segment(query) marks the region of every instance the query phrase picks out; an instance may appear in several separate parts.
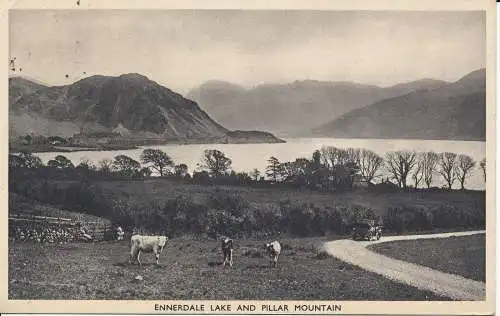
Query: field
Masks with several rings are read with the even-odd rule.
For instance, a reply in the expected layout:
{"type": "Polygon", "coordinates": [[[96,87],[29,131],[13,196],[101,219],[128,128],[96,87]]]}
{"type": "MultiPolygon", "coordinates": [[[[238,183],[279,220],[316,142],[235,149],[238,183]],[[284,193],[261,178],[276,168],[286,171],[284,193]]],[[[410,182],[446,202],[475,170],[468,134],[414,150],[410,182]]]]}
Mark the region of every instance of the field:
{"type": "Polygon", "coordinates": [[[120,179],[84,178],[77,181],[75,175],[35,176],[28,173],[14,173],[10,179],[11,213],[29,212],[44,215],[56,214],[67,215],[71,212],[89,214],[121,223],[128,233],[136,227],[149,229],[153,234],[165,230],[170,238],[158,268],[154,264],[154,255],[148,254],[142,257],[144,263],[142,267],[128,265],[129,242],[110,242],[51,244],[9,241],[9,299],[244,299],[349,300],[450,300],[416,288],[395,282],[328,256],[318,250],[324,241],[344,237],[354,219],[370,214],[384,218],[388,232],[407,233],[428,230],[460,230],[483,225],[485,205],[484,192],[475,191],[415,190],[385,192],[374,189],[358,189],[334,192],[322,192],[265,183],[241,185],[203,184],[173,178],[139,179],[120,179]],[[213,238],[222,234],[237,239],[234,268],[221,268],[221,256],[218,241],[213,238]],[[277,269],[270,268],[261,246],[269,238],[278,238],[285,246],[277,269]],[[135,280],[140,275],[144,280],[135,280]]]}
{"type": "Polygon", "coordinates": [[[154,255],[142,254],[143,267],[128,265],[128,242],[106,242],[54,245],[14,242],[9,243],[9,299],[234,299],[359,300],[449,300],[427,292],[394,282],[372,273],[360,269],[325,255],[316,249],[327,239],[320,238],[282,239],[284,249],[277,268],[270,268],[261,248],[263,240],[242,240],[235,245],[234,264],[232,268],[220,266],[222,260],[218,242],[214,240],[199,240],[185,237],[170,239],[160,260],[160,267],[154,266],[154,255]],[[143,277],[142,282],[134,279],[139,275],[143,277]]]}
{"type": "Polygon", "coordinates": [[[486,267],[485,240],[485,235],[481,234],[472,236],[422,240],[400,241],[384,243],[370,246],[369,249],[393,258],[410,262],[425,266],[448,273],[455,274],[471,279],[485,282],[486,278],[485,271],[486,267]]]}
{"type": "Polygon", "coordinates": [[[425,207],[443,204],[447,204],[451,202],[458,207],[470,207],[475,205],[479,200],[484,199],[484,192],[474,191],[445,191],[441,190],[429,191],[391,192],[387,193],[362,189],[339,192],[322,192],[300,189],[282,187],[264,186],[199,185],[166,179],[149,179],[137,181],[100,181],[96,183],[106,194],[124,198],[131,197],[139,197],[150,200],[167,199],[172,199],[180,195],[186,195],[196,203],[205,203],[208,197],[212,196],[215,192],[221,192],[235,194],[252,203],[260,205],[287,201],[298,203],[311,203],[321,207],[337,205],[356,205],[384,212],[389,207],[397,207],[403,205],[421,206],[425,207]]]}

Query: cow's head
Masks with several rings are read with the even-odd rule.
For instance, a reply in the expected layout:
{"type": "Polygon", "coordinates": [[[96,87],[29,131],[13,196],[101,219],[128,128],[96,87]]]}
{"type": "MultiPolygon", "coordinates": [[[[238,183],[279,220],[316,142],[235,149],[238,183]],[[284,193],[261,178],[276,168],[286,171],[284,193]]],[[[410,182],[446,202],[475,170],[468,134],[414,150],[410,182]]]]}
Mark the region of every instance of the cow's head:
{"type": "Polygon", "coordinates": [[[168,237],[166,236],[158,236],[158,244],[160,247],[164,247],[166,244],[168,240],[168,237]]]}
{"type": "Polygon", "coordinates": [[[224,238],[222,241],[222,248],[228,249],[226,248],[228,248],[232,249],[233,243],[232,239],[228,238],[224,238]]]}

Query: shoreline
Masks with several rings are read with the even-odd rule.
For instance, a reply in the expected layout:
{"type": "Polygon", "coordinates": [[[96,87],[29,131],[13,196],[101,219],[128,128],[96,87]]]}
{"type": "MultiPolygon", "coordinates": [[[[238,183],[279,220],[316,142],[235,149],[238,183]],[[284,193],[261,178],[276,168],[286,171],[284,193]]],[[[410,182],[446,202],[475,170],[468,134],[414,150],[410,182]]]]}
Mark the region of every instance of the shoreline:
{"type": "Polygon", "coordinates": [[[43,145],[23,145],[19,146],[9,144],[9,154],[16,154],[22,151],[26,151],[32,153],[44,153],[51,152],[55,153],[60,152],[68,153],[72,152],[95,151],[105,151],[128,150],[139,149],[146,146],[176,145],[219,144],[267,144],[286,143],[283,139],[278,139],[274,141],[261,141],[257,140],[253,141],[243,140],[226,141],[216,140],[212,141],[208,140],[196,140],[192,141],[178,140],[159,141],[155,140],[138,140],[132,144],[103,145],[102,147],[82,146],[65,146],[43,145]]]}

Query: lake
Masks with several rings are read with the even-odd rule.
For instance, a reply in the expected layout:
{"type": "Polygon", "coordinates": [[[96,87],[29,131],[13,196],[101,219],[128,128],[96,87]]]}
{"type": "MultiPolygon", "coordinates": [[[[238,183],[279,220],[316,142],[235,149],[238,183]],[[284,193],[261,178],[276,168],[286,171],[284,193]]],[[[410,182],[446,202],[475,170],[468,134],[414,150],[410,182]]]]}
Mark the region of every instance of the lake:
{"type": "MultiPolygon", "coordinates": [[[[341,148],[363,148],[371,150],[382,156],[390,151],[401,150],[429,151],[440,152],[453,152],[457,154],[467,154],[476,160],[477,164],[466,184],[466,188],[475,189],[485,189],[482,171],[479,167],[479,161],[486,156],[486,142],[464,141],[420,140],[414,140],[346,139],[320,138],[295,138],[293,139],[285,139],[288,143],[266,144],[202,144],[145,146],[140,149],[108,151],[85,151],[66,153],[49,152],[37,154],[44,163],[60,154],[67,156],[76,166],[84,157],[95,163],[104,158],[112,159],[118,155],[123,154],[139,161],[140,154],[144,148],[158,148],[170,155],[176,164],[183,163],[187,165],[191,173],[200,164],[204,149],[217,149],[225,153],[232,161],[232,168],[237,172],[249,172],[256,167],[263,174],[269,157],[274,156],[281,161],[290,161],[300,157],[310,158],[314,150],[319,149],[323,146],[335,146],[341,148]]],[[[439,186],[443,184],[438,175],[436,175],[434,185],[439,186]]]]}

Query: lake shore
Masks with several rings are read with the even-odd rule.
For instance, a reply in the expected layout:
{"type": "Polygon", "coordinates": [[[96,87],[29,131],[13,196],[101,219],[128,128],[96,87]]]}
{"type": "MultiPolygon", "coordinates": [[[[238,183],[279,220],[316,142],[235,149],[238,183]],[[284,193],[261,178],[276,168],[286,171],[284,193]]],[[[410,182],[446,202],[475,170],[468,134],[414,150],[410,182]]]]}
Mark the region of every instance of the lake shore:
{"type": "Polygon", "coordinates": [[[12,154],[18,153],[24,151],[34,153],[48,153],[52,152],[57,153],[61,152],[65,153],[93,151],[106,151],[129,150],[139,149],[143,146],[147,146],[184,145],[193,145],[224,144],[263,144],[286,143],[283,139],[271,140],[267,139],[263,140],[255,139],[242,139],[208,139],[193,139],[187,140],[171,139],[167,140],[147,139],[140,139],[129,141],[124,144],[106,144],[98,145],[88,144],[65,146],[58,145],[60,146],[46,144],[32,145],[25,145],[9,144],[9,153],[12,154]]]}

